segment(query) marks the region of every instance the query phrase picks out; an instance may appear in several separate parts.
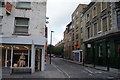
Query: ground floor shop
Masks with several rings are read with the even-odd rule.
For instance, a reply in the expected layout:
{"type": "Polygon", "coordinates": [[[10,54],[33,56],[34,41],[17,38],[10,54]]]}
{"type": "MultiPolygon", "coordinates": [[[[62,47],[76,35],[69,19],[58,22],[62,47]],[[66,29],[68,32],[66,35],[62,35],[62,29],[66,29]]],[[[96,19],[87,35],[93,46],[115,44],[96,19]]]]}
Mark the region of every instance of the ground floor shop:
{"type": "Polygon", "coordinates": [[[120,63],[119,65],[120,61],[120,34],[113,34],[111,35],[99,38],[92,40],[88,40],[90,41],[85,42],[85,63],[89,64],[93,64],[94,68],[96,65],[103,66],[107,67],[107,68],[109,71],[109,67],[116,68],[120,69],[120,63]]]}
{"type": "Polygon", "coordinates": [[[36,71],[40,71],[43,70],[44,66],[43,59],[44,61],[43,57],[44,59],[43,55],[44,57],[44,50],[45,52],[44,47],[43,45],[26,44],[1,44],[0,46],[2,49],[2,67],[9,67],[11,68],[11,72],[15,72],[13,71],[17,72],[17,70],[20,71],[26,71],[31,73],[36,71]]]}

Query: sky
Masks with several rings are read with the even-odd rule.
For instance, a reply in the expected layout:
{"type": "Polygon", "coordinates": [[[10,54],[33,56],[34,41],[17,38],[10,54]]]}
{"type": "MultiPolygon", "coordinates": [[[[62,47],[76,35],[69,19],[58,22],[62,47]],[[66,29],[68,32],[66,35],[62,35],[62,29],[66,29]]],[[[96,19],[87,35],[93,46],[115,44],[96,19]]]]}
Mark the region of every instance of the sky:
{"type": "Polygon", "coordinates": [[[62,40],[64,35],[63,35],[67,24],[71,21],[71,16],[72,14],[79,4],[89,4],[91,0],[48,0],[47,3],[47,14],[46,16],[50,18],[46,20],[50,22],[47,24],[48,30],[48,44],[50,44],[50,41],[51,31],[55,31],[52,33],[52,45],[54,45],[58,43],[58,42],[62,40]]]}

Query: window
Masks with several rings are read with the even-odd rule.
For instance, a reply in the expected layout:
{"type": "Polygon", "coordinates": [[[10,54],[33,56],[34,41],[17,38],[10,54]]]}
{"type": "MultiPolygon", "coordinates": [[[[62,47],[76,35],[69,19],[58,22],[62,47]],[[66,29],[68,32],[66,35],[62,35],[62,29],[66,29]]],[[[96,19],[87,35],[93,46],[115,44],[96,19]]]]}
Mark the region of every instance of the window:
{"type": "Polygon", "coordinates": [[[119,28],[120,26],[120,11],[117,11],[117,24],[119,28]]]}
{"type": "Polygon", "coordinates": [[[78,17],[78,10],[76,13],[76,20],[78,17]]]}
{"type": "Polygon", "coordinates": [[[28,33],[29,23],[29,18],[15,18],[15,33],[24,33],[22,34],[27,33],[28,33]]]}
{"type": "Polygon", "coordinates": [[[87,27],[87,37],[90,38],[90,27],[87,27]]]}
{"type": "Polygon", "coordinates": [[[107,17],[104,17],[102,20],[102,24],[103,32],[107,31],[107,17]]]}
{"type": "Polygon", "coordinates": [[[87,15],[87,21],[91,20],[90,19],[90,17],[88,13],[87,15]]]}
{"type": "Polygon", "coordinates": [[[72,18],[72,22],[74,22],[74,15],[72,18]]]}
{"type": "Polygon", "coordinates": [[[4,17],[0,16],[0,34],[2,31],[2,18],[4,17]]]}
{"type": "Polygon", "coordinates": [[[96,15],[97,17],[97,7],[95,6],[92,11],[93,17],[93,19],[96,15]]]}
{"type": "Polygon", "coordinates": [[[107,7],[107,2],[101,2],[101,12],[105,10],[107,7]]]}
{"type": "Polygon", "coordinates": [[[17,2],[16,7],[16,8],[25,9],[31,9],[31,2],[17,2]]]}
{"type": "Polygon", "coordinates": [[[99,44],[99,57],[102,57],[103,53],[102,55],[102,44],[99,44]]]}
{"type": "Polygon", "coordinates": [[[78,39],[78,31],[76,31],[76,39],[78,39]]]}
{"type": "Polygon", "coordinates": [[[97,35],[97,23],[95,23],[94,26],[94,36],[97,35]]]}
{"type": "Polygon", "coordinates": [[[5,7],[5,2],[0,1],[0,7],[5,7]]]}
{"type": "Polygon", "coordinates": [[[78,20],[76,23],[76,28],[78,28],[78,20]]]}
{"type": "Polygon", "coordinates": [[[81,33],[83,33],[83,27],[81,27],[81,33]]]}

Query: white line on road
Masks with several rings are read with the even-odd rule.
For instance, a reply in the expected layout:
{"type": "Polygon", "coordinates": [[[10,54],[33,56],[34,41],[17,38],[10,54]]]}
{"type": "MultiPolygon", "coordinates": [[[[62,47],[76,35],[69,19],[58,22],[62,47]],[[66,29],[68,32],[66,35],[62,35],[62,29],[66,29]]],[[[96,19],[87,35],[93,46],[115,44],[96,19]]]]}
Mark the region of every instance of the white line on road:
{"type": "Polygon", "coordinates": [[[56,65],[52,63],[52,64],[58,71],[66,74],[69,79],[70,80],[70,77],[68,73],[64,71],[59,67],[56,65]]]}
{"type": "Polygon", "coordinates": [[[86,68],[84,69],[86,70],[90,73],[94,73],[93,72],[86,68]]]}

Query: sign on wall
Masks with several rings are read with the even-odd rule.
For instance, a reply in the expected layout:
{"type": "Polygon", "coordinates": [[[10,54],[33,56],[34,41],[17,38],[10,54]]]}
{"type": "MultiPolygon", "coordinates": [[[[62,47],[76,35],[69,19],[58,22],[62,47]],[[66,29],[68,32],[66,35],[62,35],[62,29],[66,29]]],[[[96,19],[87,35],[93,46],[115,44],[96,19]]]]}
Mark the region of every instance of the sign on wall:
{"type": "Polygon", "coordinates": [[[11,14],[12,8],[12,4],[8,2],[6,4],[6,12],[7,14],[11,14]]]}

